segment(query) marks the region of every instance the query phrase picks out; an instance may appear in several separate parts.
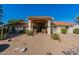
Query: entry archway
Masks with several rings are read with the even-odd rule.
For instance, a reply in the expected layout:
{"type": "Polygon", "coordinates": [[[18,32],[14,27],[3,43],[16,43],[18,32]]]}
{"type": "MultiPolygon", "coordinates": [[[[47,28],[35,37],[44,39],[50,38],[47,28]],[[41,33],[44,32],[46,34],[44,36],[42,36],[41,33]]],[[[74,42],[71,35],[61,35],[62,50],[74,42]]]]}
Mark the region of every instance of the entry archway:
{"type": "Polygon", "coordinates": [[[47,16],[31,16],[27,19],[29,19],[29,24],[28,22],[29,28],[28,26],[29,30],[32,30],[38,32],[48,32],[46,33],[51,34],[51,22],[52,18],[47,16]]]}
{"type": "Polygon", "coordinates": [[[36,32],[39,32],[37,33],[41,32],[46,33],[47,31],[47,21],[46,20],[40,21],[38,23],[38,20],[36,21],[33,20],[32,23],[33,31],[36,30],[36,32]]]}

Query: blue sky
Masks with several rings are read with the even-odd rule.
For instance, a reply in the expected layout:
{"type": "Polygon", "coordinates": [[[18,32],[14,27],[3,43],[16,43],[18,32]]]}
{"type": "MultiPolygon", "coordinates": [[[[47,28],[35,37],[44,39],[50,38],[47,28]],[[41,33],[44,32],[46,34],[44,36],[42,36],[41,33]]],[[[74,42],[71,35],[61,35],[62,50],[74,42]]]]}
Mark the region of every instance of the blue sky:
{"type": "Polygon", "coordinates": [[[56,18],[55,19],[55,21],[59,21],[70,22],[74,22],[74,18],[79,15],[79,5],[77,4],[3,4],[4,14],[4,16],[2,21],[6,23],[8,20],[13,19],[27,19],[28,16],[48,16],[56,18]]]}

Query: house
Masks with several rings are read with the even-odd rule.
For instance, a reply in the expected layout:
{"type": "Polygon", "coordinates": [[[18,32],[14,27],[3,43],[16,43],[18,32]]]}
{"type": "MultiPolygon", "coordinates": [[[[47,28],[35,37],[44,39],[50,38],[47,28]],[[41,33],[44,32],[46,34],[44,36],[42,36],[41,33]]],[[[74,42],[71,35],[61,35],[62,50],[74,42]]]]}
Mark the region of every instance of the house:
{"type": "Polygon", "coordinates": [[[66,28],[67,29],[67,33],[73,33],[73,27],[75,24],[67,22],[53,22],[54,27],[53,25],[52,28],[53,26],[53,33],[61,33],[61,28],[66,28]]]}
{"type": "Polygon", "coordinates": [[[47,16],[31,16],[29,17],[28,18],[28,23],[26,25],[26,29],[30,31],[33,31],[34,33],[37,32],[37,33],[41,32],[49,34],[54,33],[61,33],[61,28],[66,28],[67,29],[67,33],[73,33],[73,29],[75,28],[79,28],[79,25],[75,24],[76,23],[63,22],[53,22],[54,18],[47,16]]]}

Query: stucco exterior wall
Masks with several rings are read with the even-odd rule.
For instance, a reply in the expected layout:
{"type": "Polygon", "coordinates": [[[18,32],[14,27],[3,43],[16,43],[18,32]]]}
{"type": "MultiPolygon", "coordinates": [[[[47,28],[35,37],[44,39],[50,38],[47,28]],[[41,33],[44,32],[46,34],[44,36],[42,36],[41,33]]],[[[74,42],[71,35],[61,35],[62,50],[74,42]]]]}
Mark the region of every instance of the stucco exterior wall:
{"type": "Polygon", "coordinates": [[[67,33],[73,33],[73,26],[69,26],[68,30],[67,28],[67,33]]]}
{"type": "Polygon", "coordinates": [[[51,34],[51,22],[52,21],[48,20],[47,32],[49,34],[51,34]]]}
{"type": "Polygon", "coordinates": [[[79,25],[77,24],[73,26],[73,30],[75,28],[79,28],[79,25]]]}
{"type": "MultiPolygon", "coordinates": [[[[56,28],[52,27],[53,29],[52,28],[53,33],[61,33],[61,28],[65,28],[67,27],[60,26],[56,26],[56,28]]],[[[79,28],[79,25],[75,25],[73,26],[68,26],[67,31],[67,33],[71,33],[72,34],[73,33],[73,29],[78,28],[79,28]]]]}
{"type": "Polygon", "coordinates": [[[79,25],[77,24],[78,25],[70,26],[69,27],[68,33],[73,33],[73,29],[78,28],[79,28],[79,25]]]}
{"type": "Polygon", "coordinates": [[[61,33],[61,28],[63,28],[58,26],[57,29],[56,33],[57,31],[57,33],[61,33]]]}
{"type": "MultiPolygon", "coordinates": [[[[47,33],[50,34],[51,34],[51,30],[53,33],[61,33],[61,28],[67,28],[64,26],[54,26],[56,27],[52,26],[52,31],[51,28],[51,21],[48,21],[47,33]]],[[[76,24],[72,26],[68,26],[67,31],[67,33],[73,33],[73,29],[78,28],[79,28],[79,25],[77,24],[76,24]]],[[[25,28],[31,30],[32,29],[31,25],[31,21],[29,21],[28,25],[29,26],[25,28]]]]}
{"type": "Polygon", "coordinates": [[[61,33],[61,28],[66,28],[64,27],[58,26],[54,27],[56,28],[52,27],[53,29],[52,28],[53,33],[61,33]]]}
{"type": "Polygon", "coordinates": [[[52,26],[52,29],[53,33],[58,33],[56,32],[57,30],[57,26],[56,28],[52,26]]]}

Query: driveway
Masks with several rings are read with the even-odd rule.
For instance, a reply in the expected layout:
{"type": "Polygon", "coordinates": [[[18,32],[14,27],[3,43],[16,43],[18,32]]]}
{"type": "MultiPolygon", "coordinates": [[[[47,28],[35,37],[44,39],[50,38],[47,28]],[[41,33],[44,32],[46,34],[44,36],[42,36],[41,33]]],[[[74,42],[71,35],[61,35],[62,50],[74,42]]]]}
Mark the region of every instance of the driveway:
{"type": "Polygon", "coordinates": [[[2,54],[17,55],[15,54],[20,55],[20,54],[23,55],[46,55],[48,53],[52,53],[54,55],[60,55],[64,54],[63,51],[66,51],[75,47],[75,46],[79,46],[79,35],[71,34],[60,34],[61,42],[51,39],[50,35],[42,33],[38,33],[40,34],[36,34],[33,36],[29,36],[25,34],[23,35],[18,36],[14,38],[13,37],[11,42],[6,41],[8,40],[2,41],[1,42],[0,40],[1,44],[6,44],[7,42],[10,46],[10,47],[6,49],[6,50],[1,53],[2,54]],[[23,47],[27,48],[27,51],[23,53],[19,52],[21,51],[16,51],[15,53],[15,48],[17,48],[18,47],[23,47]]]}

